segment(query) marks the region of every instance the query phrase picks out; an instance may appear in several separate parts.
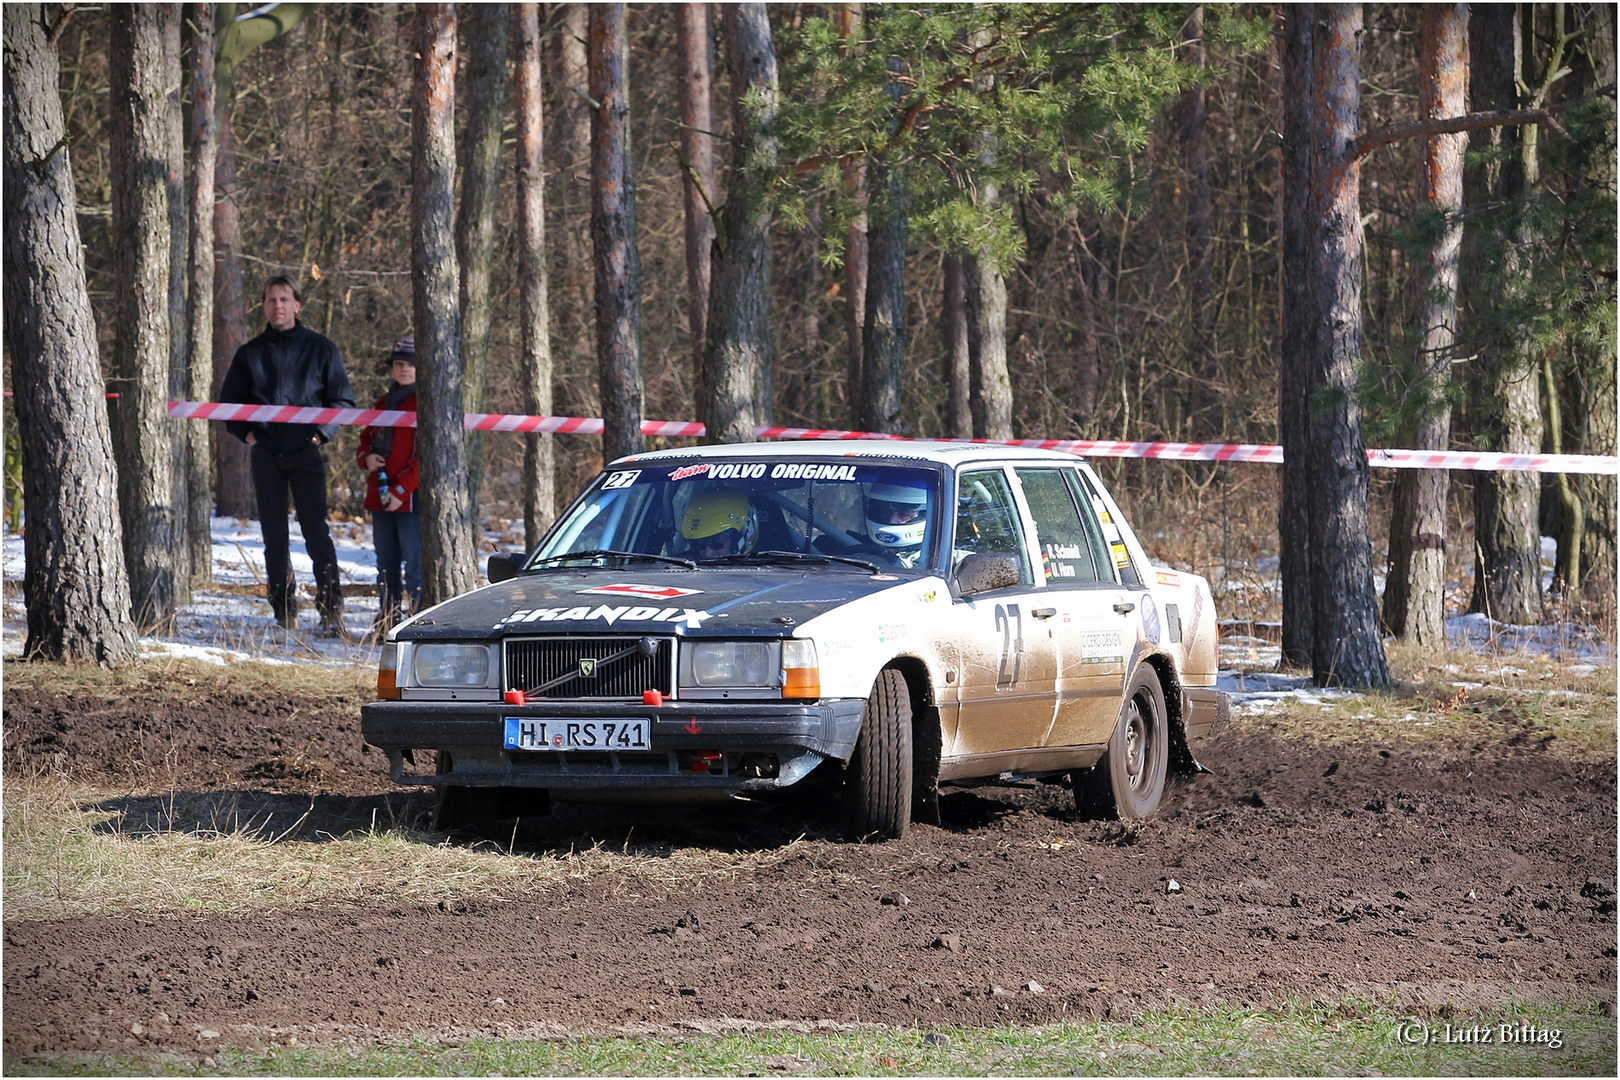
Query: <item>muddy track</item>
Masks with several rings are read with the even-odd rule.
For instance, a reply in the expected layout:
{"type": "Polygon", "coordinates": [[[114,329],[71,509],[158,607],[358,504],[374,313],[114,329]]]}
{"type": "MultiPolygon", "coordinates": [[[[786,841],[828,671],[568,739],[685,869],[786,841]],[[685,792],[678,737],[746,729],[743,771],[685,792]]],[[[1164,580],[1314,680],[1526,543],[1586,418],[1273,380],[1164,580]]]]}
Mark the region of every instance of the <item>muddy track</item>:
{"type": "MultiPolygon", "coordinates": [[[[247,914],[8,920],[3,931],[6,1058],[60,1051],[380,1037],[711,1029],[742,1023],[990,1024],[1125,1015],[1149,1007],[1365,997],[1425,1009],[1513,1000],[1613,1002],[1615,989],[1615,763],[1575,764],[1534,743],[1472,744],[1413,756],[1371,744],[1284,742],[1241,720],[1199,754],[1216,773],[1178,782],[1161,817],[1140,828],[1077,820],[1068,791],[1037,784],[958,791],[943,799],[944,827],[918,827],[906,842],[870,848],[836,842],[832,810],[805,800],[677,814],[565,806],[519,837],[515,859],[599,843],[613,849],[753,851],[741,868],[683,885],[644,871],[579,877],[549,895],[414,905],[349,903],[247,914]]],[[[356,733],[358,700],[260,700],[195,692],[163,701],[49,697],[18,685],[4,699],[7,775],[62,771],[117,795],[108,804],[139,817],[185,801],[297,815],[316,804],[298,835],[311,841],[362,825],[376,810],[411,821],[426,801],[392,790],[380,754],[364,752],[356,733]]]]}

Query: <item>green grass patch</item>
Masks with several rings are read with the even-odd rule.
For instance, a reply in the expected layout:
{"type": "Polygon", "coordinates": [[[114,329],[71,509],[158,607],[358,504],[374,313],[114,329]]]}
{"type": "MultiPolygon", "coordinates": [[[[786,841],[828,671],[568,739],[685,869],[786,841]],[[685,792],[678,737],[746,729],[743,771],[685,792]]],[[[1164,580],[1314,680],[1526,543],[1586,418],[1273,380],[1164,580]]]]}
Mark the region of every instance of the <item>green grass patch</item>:
{"type": "Polygon", "coordinates": [[[1070,1023],[1040,1028],[869,1028],[808,1032],[778,1029],[688,1036],[418,1041],[346,1046],[273,1046],[257,1052],[220,1048],[206,1054],[106,1054],[7,1059],[6,1070],[13,1075],[813,1075],[1433,1075],[1615,1075],[1615,1025],[1598,1008],[1515,1007],[1419,1020],[1363,1001],[1315,1003],[1270,1010],[1228,1008],[1197,1012],[1150,1013],[1130,1022],[1070,1023]],[[1498,1041],[1504,1025],[1518,1033],[1526,1026],[1555,1036],[1558,1045],[1498,1041]],[[1445,1041],[1475,1027],[1490,1030],[1491,1043],[1445,1041]]]}

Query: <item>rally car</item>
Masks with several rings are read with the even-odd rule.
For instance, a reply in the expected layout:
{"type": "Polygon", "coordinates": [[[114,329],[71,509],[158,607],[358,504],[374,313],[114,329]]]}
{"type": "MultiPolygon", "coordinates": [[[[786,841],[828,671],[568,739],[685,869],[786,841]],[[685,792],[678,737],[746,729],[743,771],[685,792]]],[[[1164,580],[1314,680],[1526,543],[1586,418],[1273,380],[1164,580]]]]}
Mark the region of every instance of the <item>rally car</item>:
{"type": "Polygon", "coordinates": [[[1093,469],[1067,454],[979,445],[870,441],[712,446],[639,454],[611,462],[528,556],[491,556],[488,585],[421,612],[392,631],[382,651],[377,702],[362,707],[363,738],[386,752],[396,783],[436,787],[436,827],[447,830],[540,811],[553,799],[577,802],[724,799],[794,786],[813,776],[838,780],[847,834],[856,839],[902,838],[912,820],[937,820],[940,785],[1031,777],[1070,783],[1081,811],[1137,819],[1155,812],[1171,770],[1197,770],[1191,744],[1223,721],[1229,707],[1217,684],[1217,619],[1205,579],[1153,565],[1093,469]]]}

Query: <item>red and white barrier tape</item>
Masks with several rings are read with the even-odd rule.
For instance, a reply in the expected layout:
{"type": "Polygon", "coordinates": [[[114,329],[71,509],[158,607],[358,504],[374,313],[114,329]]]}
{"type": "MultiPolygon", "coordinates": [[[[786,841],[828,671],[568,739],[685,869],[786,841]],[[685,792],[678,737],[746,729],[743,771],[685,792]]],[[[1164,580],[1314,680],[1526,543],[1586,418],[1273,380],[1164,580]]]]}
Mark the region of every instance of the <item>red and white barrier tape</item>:
{"type": "MultiPolygon", "coordinates": [[[[967,443],[1055,450],[1079,456],[1282,464],[1283,448],[1277,445],[1037,439],[917,439],[889,434],[827,429],[763,426],[755,429],[759,439],[808,440],[853,440],[860,439],[967,443]]],[[[1522,455],[1490,452],[1368,449],[1369,464],[1387,468],[1620,474],[1620,457],[1564,454],[1522,455]]],[[[402,411],[180,402],[169,402],[171,417],[262,422],[400,427],[416,427],[417,413],[402,411]]],[[[604,429],[601,418],[469,413],[463,417],[466,430],[598,434],[604,429]]],[[[699,422],[647,420],[641,423],[642,434],[672,437],[702,437],[706,428],[699,422]]]]}

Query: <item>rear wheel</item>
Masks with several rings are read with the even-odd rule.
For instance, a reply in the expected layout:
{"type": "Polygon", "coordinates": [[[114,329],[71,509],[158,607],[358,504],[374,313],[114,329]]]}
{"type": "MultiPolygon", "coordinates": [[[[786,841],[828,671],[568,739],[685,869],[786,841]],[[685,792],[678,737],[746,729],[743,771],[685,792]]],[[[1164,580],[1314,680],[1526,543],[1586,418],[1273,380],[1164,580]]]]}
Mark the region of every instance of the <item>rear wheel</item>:
{"type": "Polygon", "coordinates": [[[882,670],[866,705],[856,749],[849,766],[849,779],[845,795],[845,837],[862,842],[904,838],[909,828],[913,791],[913,747],[911,698],[903,675],[895,669],[882,670]]]}
{"type": "Polygon", "coordinates": [[[1164,795],[1170,747],[1170,733],[1162,687],[1155,670],[1145,662],[1138,667],[1105,755],[1094,767],[1071,774],[1077,811],[1084,817],[1135,820],[1146,818],[1157,809],[1164,795]]]}

